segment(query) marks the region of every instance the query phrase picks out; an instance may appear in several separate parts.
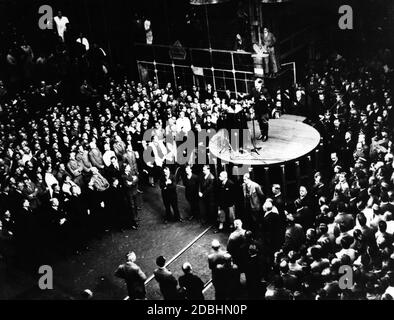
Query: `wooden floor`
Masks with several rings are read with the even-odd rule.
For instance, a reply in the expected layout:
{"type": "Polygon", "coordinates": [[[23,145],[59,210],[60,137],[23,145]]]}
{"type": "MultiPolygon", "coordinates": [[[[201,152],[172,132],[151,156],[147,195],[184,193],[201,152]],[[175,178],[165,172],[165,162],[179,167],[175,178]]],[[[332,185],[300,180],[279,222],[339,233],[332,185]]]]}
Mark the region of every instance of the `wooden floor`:
{"type": "Polygon", "coordinates": [[[214,156],[219,158],[223,161],[243,165],[269,165],[280,164],[295,159],[299,158],[313,151],[318,145],[320,141],[320,135],[318,131],[312,127],[295,119],[283,117],[279,119],[273,119],[269,121],[269,139],[265,142],[256,140],[256,146],[261,148],[257,153],[251,152],[252,144],[250,143],[243,147],[247,150],[243,154],[239,153],[238,148],[232,144],[233,148],[230,149],[228,141],[225,137],[223,131],[219,131],[211,140],[209,146],[210,150],[214,156]]]}

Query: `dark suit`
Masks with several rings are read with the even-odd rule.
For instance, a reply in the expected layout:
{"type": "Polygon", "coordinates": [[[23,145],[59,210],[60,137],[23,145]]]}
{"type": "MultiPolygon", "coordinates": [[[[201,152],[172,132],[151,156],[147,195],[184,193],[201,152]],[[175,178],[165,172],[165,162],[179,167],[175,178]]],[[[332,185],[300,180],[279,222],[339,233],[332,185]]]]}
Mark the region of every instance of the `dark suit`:
{"type": "Polygon", "coordinates": [[[105,169],[106,177],[106,178],[110,180],[114,178],[121,179],[121,177],[122,175],[118,165],[117,169],[112,163],[105,169]]]}
{"type": "Polygon", "coordinates": [[[266,92],[266,88],[262,88],[260,91],[253,87],[251,95],[254,99],[255,105],[254,107],[257,120],[259,124],[262,136],[268,136],[269,126],[269,111],[268,102],[265,96],[266,92]]]}
{"type": "Polygon", "coordinates": [[[295,221],[297,223],[301,224],[304,228],[306,230],[312,226],[315,218],[314,213],[311,208],[311,203],[308,195],[303,198],[299,198],[294,201],[296,211],[294,215],[295,221]]]}
{"type": "Polygon", "coordinates": [[[281,242],[280,244],[281,237],[280,233],[281,229],[280,222],[280,218],[278,213],[271,211],[267,211],[264,215],[262,223],[264,238],[265,242],[268,246],[273,252],[279,249],[281,242]]]}
{"type": "Polygon", "coordinates": [[[357,198],[362,204],[362,208],[364,208],[366,205],[368,201],[369,197],[367,188],[363,188],[362,190],[361,188],[359,194],[357,198]]]}
{"type": "Polygon", "coordinates": [[[36,216],[33,211],[29,208],[20,208],[13,216],[15,223],[15,234],[14,234],[17,252],[23,256],[28,254],[29,258],[34,258],[31,250],[35,249],[33,244],[36,239],[37,226],[36,225],[36,216]]]}
{"type": "Polygon", "coordinates": [[[156,280],[159,284],[160,290],[163,296],[164,300],[176,300],[180,298],[177,288],[177,280],[169,270],[165,268],[159,268],[154,271],[154,276],[156,280]]]}
{"type": "Polygon", "coordinates": [[[124,188],[126,199],[128,206],[128,210],[132,211],[131,212],[131,219],[134,224],[136,217],[137,219],[138,211],[137,196],[138,178],[135,177],[137,176],[133,176],[132,172],[128,173],[128,174],[124,173],[122,176],[122,180],[124,188]]]}
{"type": "Polygon", "coordinates": [[[242,250],[245,250],[245,231],[246,230],[242,229],[240,230],[236,230],[230,234],[227,245],[227,250],[231,255],[235,264],[236,264],[242,269],[243,267],[242,262],[242,258],[243,254],[242,250]]]}
{"type": "Polygon", "coordinates": [[[224,184],[220,181],[219,181],[216,194],[217,194],[217,203],[220,209],[223,210],[225,215],[223,217],[219,217],[221,223],[225,222],[228,224],[233,224],[231,220],[235,218],[236,217],[230,217],[230,208],[234,206],[235,204],[236,193],[235,192],[235,187],[234,183],[230,180],[227,180],[225,184],[224,184]]]}
{"type": "Polygon", "coordinates": [[[120,265],[116,271],[114,275],[125,280],[127,286],[129,298],[132,300],[139,299],[145,299],[146,292],[144,283],[146,279],[146,275],[142,271],[139,266],[132,262],[127,262],[127,263],[120,265]]]}
{"type": "Polygon", "coordinates": [[[272,198],[274,206],[277,208],[280,214],[283,213],[284,213],[286,207],[286,203],[284,198],[282,194],[278,194],[280,195],[273,195],[272,198]]]}
{"type": "Polygon", "coordinates": [[[160,181],[160,186],[162,193],[162,197],[166,212],[165,220],[171,220],[172,216],[171,211],[171,207],[173,211],[173,216],[175,220],[179,220],[180,219],[180,215],[178,207],[177,188],[174,176],[170,174],[169,179],[171,182],[170,184],[166,184],[166,179],[164,175],[163,176],[160,181]]]}
{"type": "Polygon", "coordinates": [[[217,266],[215,286],[215,300],[233,300],[239,295],[240,283],[240,273],[237,265],[231,264],[226,265],[219,265],[217,266]]]}
{"type": "Polygon", "coordinates": [[[120,228],[125,225],[128,226],[135,224],[134,216],[132,215],[130,220],[130,215],[128,214],[129,204],[126,199],[125,190],[119,186],[115,188],[114,186],[110,186],[107,194],[109,199],[107,208],[112,220],[112,225],[120,228]]]}
{"type": "Polygon", "coordinates": [[[180,287],[185,289],[186,297],[189,300],[204,300],[204,296],[202,292],[204,287],[204,284],[202,280],[197,276],[191,273],[180,276],[178,281],[180,287]]]}
{"type": "Polygon", "coordinates": [[[212,281],[214,286],[215,286],[217,274],[217,266],[220,265],[224,264],[226,261],[225,251],[221,250],[217,250],[219,251],[214,251],[214,252],[208,255],[208,265],[212,272],[212,281]]]}
{"type": "Polygon", "coordinates": [[[66,209],[69,220],[69,224],[73,234],[72,240],[78,242],[82,237],[86,237],[85,230],[85,226],[87,226],[87,222],[88,218],[86,205],[85,204],[80,196],[71,196],[69,200],[66,204],[66,209]]]}
{"type": "Polygon", "coordinates": [[[100,205],[101,199],[101,198],[98,191],[93,190],[87,187],[86,192],[82,194],[84,202],[85,203],[87,208],[90,212],[88,219],[91,223],[93,228],[91,228],[92,233],[93,232],[99,232],[102,227],[103,221],[103,210],[100,205]]]}
{"type": "Polygon", "coordinates": [[[185,187],[185,196],[190,205],[191,211],[191,215],[197,218],[201,217],[200,216],[199,201],[199,180],[197,176],[198,175],[192,174],[189,180],[186,175],[183,181],[183,183],[185,187]]]}
{"type": "Polygon", "coordinates": [[[205,218],[209,220],[210,221],[215,221],[215,220],[217,216],[216,208],[215,193],[215,180],[213,175],[209,174],[208,178],[203,177],[200,181],[200,191],[202,194],[202,203],[204,210],[205,218]]]}

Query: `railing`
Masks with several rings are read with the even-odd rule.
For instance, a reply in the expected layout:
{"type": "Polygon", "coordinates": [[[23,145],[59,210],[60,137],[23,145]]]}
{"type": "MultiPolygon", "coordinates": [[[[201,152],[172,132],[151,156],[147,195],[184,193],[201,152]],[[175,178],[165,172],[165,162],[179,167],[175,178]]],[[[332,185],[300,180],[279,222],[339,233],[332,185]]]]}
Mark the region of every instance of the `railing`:
{"type": "MultiPolygon", "coordinates": [[[[179,48],[185,53],[183,59],[173,59],[169,52],[175,47],[162,45],[154,45],[136,44],[136,50],[137,62],[139,70],[140,80],[143,82],[150,80],[162,85],[171,82],[176,86],[181,85],[186,88],[190,88],[193,86],[200,88],[205,88],[208,83],[212,84],[214,90],[220,92],[229,91],[236,94],[241,93],[248,93],[254,81],[254,65],[251,52],[210,49],[190,48],[179,48]]],[[[282,68],[286,71],[291,69],[294,83],[296,80],[296,70],[294,62],[282,64],[282,68]]]]}

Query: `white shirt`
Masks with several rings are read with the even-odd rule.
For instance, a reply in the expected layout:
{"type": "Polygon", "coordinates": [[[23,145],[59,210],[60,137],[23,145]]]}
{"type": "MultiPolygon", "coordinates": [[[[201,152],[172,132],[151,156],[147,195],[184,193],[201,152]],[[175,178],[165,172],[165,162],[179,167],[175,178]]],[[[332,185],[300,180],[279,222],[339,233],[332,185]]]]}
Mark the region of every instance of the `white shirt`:
{"type": "Polygon", "coordinates": [[[387,227],[386,232],[392,235],[394,235],[394,221],[386,221],[387,227]]]}
{"type": "Polygon", "coordinates": [[[110,166],[111,162],[111,158],[114,156],[116,157],[115,153],[113,152],[115,151],[109,150],[107,151],[105,151],[103,155],[103,161],[106,167],[110,166]]]}
{"type": "Polygon", "coordinates": [[[354,249],[350,248],[348,249],[343,249],[336,253],[336,257],[339,259],[341,259],[342,256],[346,254],[347,255],[350,257],[352,263],[353,262],[354,262],[356,258],[356,251],[354,249]]]}
{"type": "Polygon", "coordinates": [[[81,37],[77,38],[76,42],[80,43],[85,46],[86,51],[88,51],[90,47],[87,38],[84,37],[80,38],[81,37]]]}
{"type": "Polygon", "coordinates": [[[384,294],[389,294],[390,296],[394,298],[394,287],[390,286],[389,286],[386,290],[384,294]]]}
{"type": "Polygon", "coordinates": [[[66,26],[69,22],[68,18],[64,16],[61,17],[63,18],[59,18],[57,15],[54,19],[55,22],[57,27],[58,34],[64,41],[64,33],[66,29],[66,26]]]}
{"type": "Polygon", "coordinates": [[[191,124],[189,119],[185,117],[183,118],[178,118],[176,122],[177,133],[182,131],[186,133],[190,131],[191,129],[191,124]]]}
{"type": "Polygon", "coordinates": [[[28,154],[23,154],[22,158],[22,162],[24,166],[26,163],[27,162],[31,160],[32,158],[32,154],[30,153],[28,154]]]}
{"type": "Polygon", "coordinates": [[[52,190],[52,185],[55,184],[59,184],[58,180],[56,179],[52,173],[45,172],[44,180],[49,189],[51,198],[52,198],[53,188],[52,190]]]}

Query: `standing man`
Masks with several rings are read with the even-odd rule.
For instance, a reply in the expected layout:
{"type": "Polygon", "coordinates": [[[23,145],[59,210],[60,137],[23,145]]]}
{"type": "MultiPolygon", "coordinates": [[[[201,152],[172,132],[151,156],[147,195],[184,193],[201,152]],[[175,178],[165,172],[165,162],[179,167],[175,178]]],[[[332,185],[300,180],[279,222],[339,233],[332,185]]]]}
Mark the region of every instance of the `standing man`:
{"type": "Polygon", "coordinates": [[[134,252],[131,252],[126,255],[127,259],[126,263],[119,266],[114,275],[125,280],[127,287],[129,298],[131,300],[145,300],[146,298],[145,284],[144,283],[147,278],[146,276],[139,266],[135,263],[136,259],[136,256],[134,252]]]}
{"type": "Polygon", "coordinates": [[[199,195],[202,200],[203,207],[204,209],[204,213],[205,217],[203,222],[206,222],[206,220],[213,222],[216,218],[215,187],[215,177],[211,174],[209,165],[204,165],[203,170],[203,177],[200,182],[200,190],[199,195]]]}
{"type": "Polygon", "coordinates": [[[254,113],[260,126],[261,134],[257,139],[259,140],[268,141],[269,123],[269,113],[268,98],[269,98],[267,89],[263,87],[265,82],[260,78],[255,80],[255,88],[252,89],[251,97],[253,98],[254,102],[254,113]]]}
{"type": "Polygon", "coordinates": [[[221,268],[219,267],[225,264],[228,257],[226,257],[226,253],[224,250],[220,249],[221,246],[218,240],[213,240],[211,245],[212,249],[212,253],[208,255],[208,261],[209,267],[212,273],[212,282],[215,288],[215,299],[221,298],[220,283],[220,271],[217,270],[221,268]]]}
{"type": "Polygon", "coordinates": [[[162,197],[166,212],[165,214],[164,223],[166,224],[169,219],[172,220],[172,216],[171,207],[173,211],[173,216],[175,221],[183,222],[183,220],[181,219],[178,207],[177,188],[174,176],[170,173],[170,169],[167,167],[163,167],[163,175],[160,181],[160,187],[162,191],[162,197]]]}
{"type": "Polygon", "coordinates": [[[186,176],[185,177],[183,181],[183,183],[185,187],[185,196],[190,205],[191,213],[189,220],[191,220],[195,217],[199,222],[200,220],[199,195],[199,180],[197,176],[198,175],[193,174],[191,168],[188,164],[185,169],[186,176]]]}
{"type": "Polygon", "coordinates": [[[225,225],[231,229],[233,229],[233,224],[235,217],[235,187],[233,182],[228,179],[228,175],[226,171],[222,171],[219,176],[219,182],[217,188],[217,198],[219,217],[218,215],[219,225],[219,231],[223,230],[225,225]]]}
{"type": "Polygon", "coordinates": [[[245,212],[245,221],[248,229],[253,230],[257,230],[260,219],[262,210],[262,206],[264,202],[265,197],[260,185],[250,179],[250,174],[246,173],[243,177],[244,182],[243,185],[243,189],[245,212]]]}
{"type": "Polygon", "coordinates": [[[90,144],[89,159],[92,165],[100,170],[103,170],[105,166],[104,165],[103,157],[101,152],[97,147],[95,142],[91,142],[90,144]]]}
{"type": "Polygon", "coordinates": [[[58,15],[54,17],[54,22],[55,20],[58,35],[62,40],[64,43],[64,34],[67,29],[67,24],[69,24],[69,20],[67,17],[63,16],[61,11],[58,11],[58,15]]]}
{"type": "Polygon", "coordinates": [[[227,245],[227,250],[230,254],[232,257],[235,264],[241,269],[242,271],[244,266],[242,262],[242,258],[245,254],[244,250],[245,250],[246,239],[245,235],[246,231],[242,226],[242,221],[238,219],[234,221],[235,230],[230,234],[227,245]]]}
{"type": "Polygon", "coordinates": [[[193,274],[191,265],[189,262],[185,262],[182,267],[182,271],[184,272],[184,275],[180,276],[178,280],[179,284],[180,287],[185,291],[185,295],[187,300],[204,300],[204,296],[202,292],[204,287],[204,283],[203,282],[197,275],[193,274]]]}
{"type": "Polygon", "coordinates": [[[275,49],[276,39],[274,35],[267,29],[269,28],[264,28],[263,31],[263,43],[268,53],[269,54],[267,58],[264,58],[265,66],[265,74],[269,75],[276,76],[278,69],[276,58],[275,49]],[[271,62],[272,69],[270,69],[270,64],[271,62]]]}
{"type": "Polygon", "coordinates": [[[135,230],[137,229],[137,225],[136,220],[138,212],[137,209],[137,195],[138,177],[132,173],[130,165],[126,165],[125,170],[124,168],[124,173],[122,176],[122,180],[125,192],[127,202],[128,206],[131,211],[131,228],[135,230]]]}
{"type": "Polygon", "coordinates": [[[128,144],[126,148],[126,152],[123,156],[123,163],[127,165],[127,164],[130,165],[133,174],[138,176],[139,172],[138,171],[136,154],[131,144],[128,144]]]}
{"type": "Polygon", "coordinates": [[[160,290],[163,296],[164,300],[178,300],[180,297],[177,287],[178,283],[176,279],[173,275],[165,266],[166,259],[162,256],[160,256],[156,259],[156,263],[158,267],[154,272],[154,276],[156,280],[159,284],[160,290]]]}

